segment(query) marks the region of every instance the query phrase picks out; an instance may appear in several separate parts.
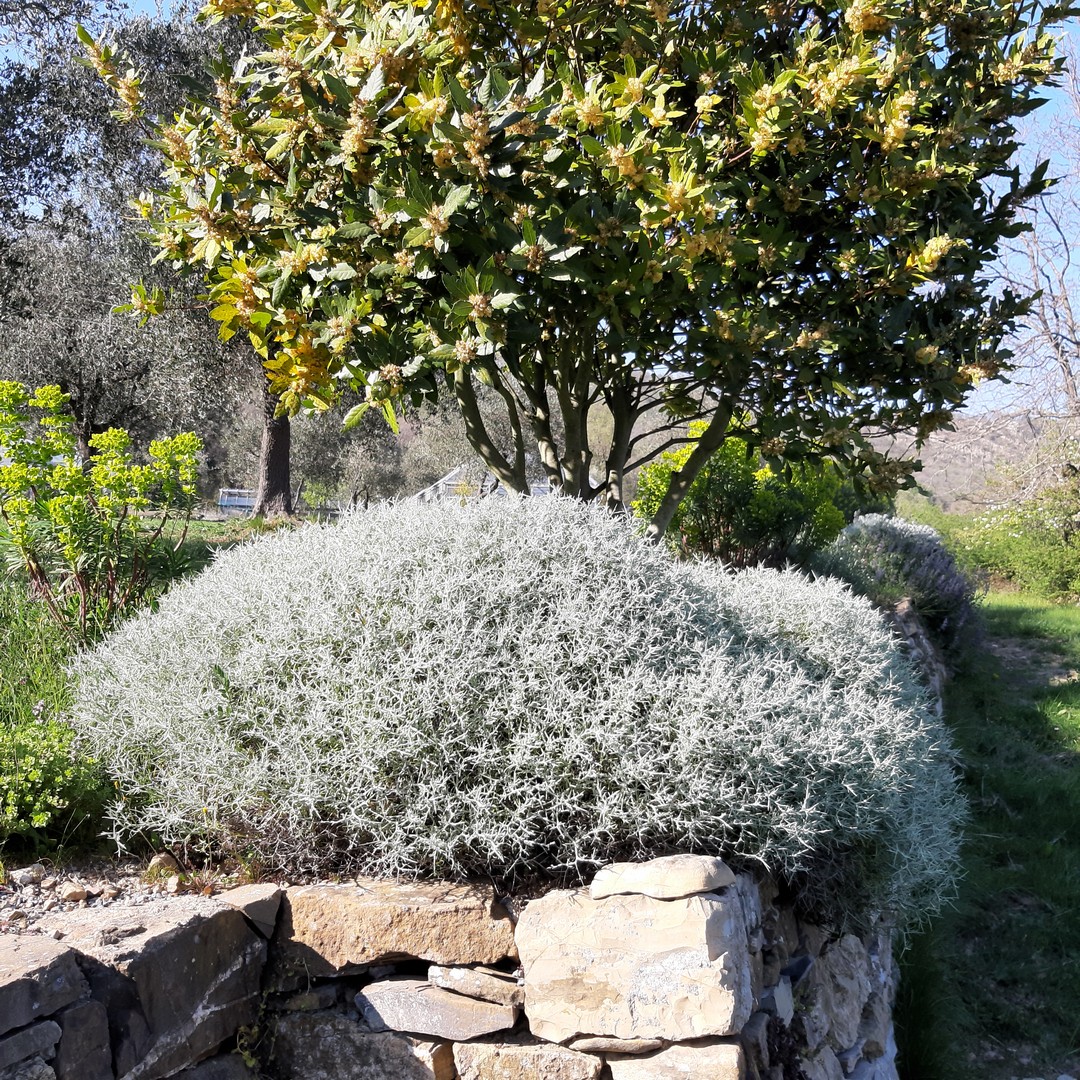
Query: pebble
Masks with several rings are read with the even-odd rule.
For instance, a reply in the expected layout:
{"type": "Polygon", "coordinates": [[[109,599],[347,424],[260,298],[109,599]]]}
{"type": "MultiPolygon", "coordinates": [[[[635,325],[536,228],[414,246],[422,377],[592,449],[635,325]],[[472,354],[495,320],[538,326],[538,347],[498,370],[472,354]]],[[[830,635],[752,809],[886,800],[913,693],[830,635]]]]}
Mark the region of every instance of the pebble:
{"type": "Polygon", "coordinates": [[[164,852],[155,855],[150,861],[148,868],[148,872],[152,872],[165,873],[163,872],[175,873],[180,870],[180,865],[176,858],[170,853],[164,852]]]}
{"type": "Polygon", "coordinates": [[[70,903],[75,903],[86,900],[88,894],[86,888],[76,882],[66,881],[60,888],[59,895],[61,900],[70,903]]]}
{"type": "Polygon", "coordinates": [[[38,862],[23,868],[9,871],[7,877],[12,883],[20,887],[24,887],[42,882],[46,875],[44,866],[38,862]]]}

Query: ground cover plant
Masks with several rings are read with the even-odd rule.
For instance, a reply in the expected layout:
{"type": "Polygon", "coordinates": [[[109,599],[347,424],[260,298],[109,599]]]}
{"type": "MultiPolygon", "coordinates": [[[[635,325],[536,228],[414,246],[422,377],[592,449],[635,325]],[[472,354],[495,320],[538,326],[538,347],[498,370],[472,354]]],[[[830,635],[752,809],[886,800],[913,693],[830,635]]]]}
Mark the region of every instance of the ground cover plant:
{"type": "Polygon", "coordinates": [[[721,851],[809,882],[851,914],[877,906],[914,916],[935,906],[950,886],[959,814],[946,735],[933,718],[917,681],[874,609],[838,584],[767,570],[729,577],[716,568],[680,562],[636,536],[628,522],[570,500],[491,499],[469,506],[399,504],[358,513],[339,524],[280,533],[225,552],[204,574],[173,587],[156,612],[143,612],[78,661],[73,722],[120,787],[110,811],[118,840],[141,834],[171,841],[193,837],[255,852],[268,865],[333,866],[382,874],[507,878],[537,872],[576,878],[613,858],[639,858],[670,850],[721,851]]]}
{"type": "Polygon", "coordinates": [[[945,710],[964,763],[964,787],[970,799],[971,817],[962,854],[964,869],[958,898],[923,937],[916,936],[903,965],[900,1007],[902,1073],[906,1080],[1007,1080],[1019,1076],[1080,1075],[1080,1023],[1075,1006],[1080,955],[1080,610],[1012,592],[991,594],[982,608],[987,646],[968,653],[948,690],[945,710]]]}
{"type": "Polygon", "coordinates": [[[70,688],[64,670],[72,651],[72,643],[17,583],[0,580],[0,854],[29,854],[66,847],[94,836],[106,798],[104,779],[99,767],[74,747],[74,732],[60,718],[69,701],[70,688]]]}
{"type": "Polygon", "coordinates": [[[880,514],[871,514],[858,517],[834,542],[815,555],[811,563],[816,573],[836,576],[849,583],[856,592],[871,599],[878,607],[889,608],[903,598],[910,598],[932,635],[951,652],[972,644],[978,626],[976,606],[981,587],[979,575],[963,570],[935,528],[880,514]]]}

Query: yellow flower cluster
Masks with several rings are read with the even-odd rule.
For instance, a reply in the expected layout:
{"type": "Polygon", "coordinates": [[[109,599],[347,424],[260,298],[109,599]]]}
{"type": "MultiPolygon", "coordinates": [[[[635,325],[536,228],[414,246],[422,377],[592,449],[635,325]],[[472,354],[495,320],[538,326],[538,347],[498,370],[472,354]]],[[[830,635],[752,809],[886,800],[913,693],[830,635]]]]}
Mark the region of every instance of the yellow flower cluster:
{"type": "Polygon", "coordinates": [[[288,249],[281,252],[275,261],[276,266],[294,275],[303,274],[310,266],[320,262],[327,256],[327,250],[324,245],[315,243],[305,243],[294,249],[288,249]]]}
{"type": "Polygon", "coordinates": [[[628,180],[632,186],[638,186],[644,182],[646,175],[646,171],[633,154],[625,148],[620,146],[611,146],[608,151],[609,164],[618,170],[619,176],[628,180]]]}
{"type": "Polygon", "coordinates": [[[885,31],[889,26],[889,19],[883,14],[884,4],[879,0],[854,0],[845,14],[845,21],[850,29],[857,33],[875,33],[885,31]]]}

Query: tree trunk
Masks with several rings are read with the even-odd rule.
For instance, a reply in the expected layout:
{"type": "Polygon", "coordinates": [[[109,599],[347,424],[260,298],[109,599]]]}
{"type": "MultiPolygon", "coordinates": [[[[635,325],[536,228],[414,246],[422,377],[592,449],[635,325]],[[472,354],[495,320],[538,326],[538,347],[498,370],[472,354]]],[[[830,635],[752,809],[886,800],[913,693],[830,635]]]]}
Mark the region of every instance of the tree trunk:
{"type": "Polygon", "coordinates": [[[290,442],[291,432],[289,416],[275,416],[278,400],[264,387],[263,415],[264,423],[260,452],[258,485],[253,515],[271,518],[293,515],[293,505],[290,482],[290,442]]]}

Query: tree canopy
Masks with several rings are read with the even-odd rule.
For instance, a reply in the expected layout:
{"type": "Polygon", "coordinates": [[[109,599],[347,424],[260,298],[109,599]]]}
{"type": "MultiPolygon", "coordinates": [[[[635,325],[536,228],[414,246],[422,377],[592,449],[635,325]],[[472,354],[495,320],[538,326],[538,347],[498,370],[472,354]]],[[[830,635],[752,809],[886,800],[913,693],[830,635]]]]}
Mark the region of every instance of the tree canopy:
{"type": "MultiPolygon", "coordinates": [[[[343,379],[390,415],[397,401],[454,392],[473,445],[504,484],[524,491],[531,442],[552,484],[573,495],[622,503],[624,472],[682,439],[688,418],[706,425],[657,510],[652,529],[661,533],[704,460],[731,436],[780,463],[829,456],[885,488],[903,480],[904,468],[873,449],[874,433],[913,429],[920,438],[946,424],[975,381],[999,374],[1008,360],[1000,342],[1024,308],[1023,298],[994,290],[988,270],[1001,238],[1017,231],[1019,206],[1047,185],[1043,168],[1026,178],[1012,163],[1016,119],[1038,105],[1037,88],[1060,70],[1049,28],[1069,12],[1062,6],[1000,0],[770,0],[734,5],[708,0],[437,0],[366,5],[342,0],[211,0],[204,15],[244,20],[265,45],[233,65],[219,64],[182,114],[152,133],[167,159],[166,188],[141,203],[166,259],[203,269],[223,335],[249,333],[286,410],[329,402],[343,379]],[[505,454],[490,437],[475,402],[477,381],[492,385],[508,410],[514,445],[505,454]],[[598,402],[610,412],[610,445],[600,469],[589,446],[589,416],[598,402]],[[642,419],[669,418],[672,437],[643,444],[642,419]]],[[[141,114],[139,72],[86,35],[92,61],[132,119],[141,114]]],[[[134,306],[153,312],[160,298],[137,290],[134,306]]]]}

